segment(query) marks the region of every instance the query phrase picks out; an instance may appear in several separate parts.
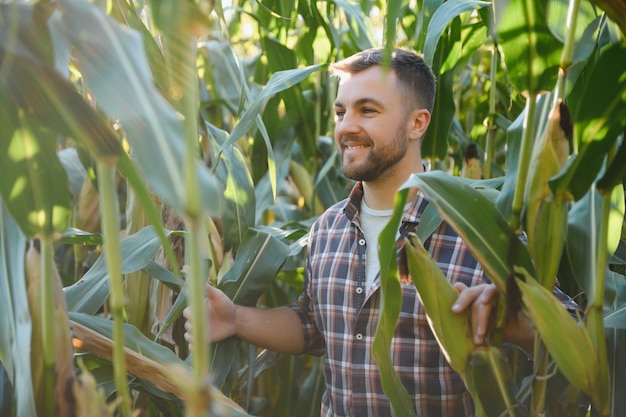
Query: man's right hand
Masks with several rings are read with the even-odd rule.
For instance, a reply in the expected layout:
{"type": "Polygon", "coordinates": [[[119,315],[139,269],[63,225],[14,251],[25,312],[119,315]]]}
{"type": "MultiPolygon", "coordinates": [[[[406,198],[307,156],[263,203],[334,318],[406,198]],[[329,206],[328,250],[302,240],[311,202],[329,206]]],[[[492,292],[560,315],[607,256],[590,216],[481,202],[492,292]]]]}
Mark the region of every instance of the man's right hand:
{"type": "MultiPolygon", "coordinates": [[[[225,293],[207,283],[205,288],[207,297],[205,304],[205,311],[207,311],[208,317],[207,328],[205,332],[207,336],[207,342],[210,343],[218,342],[232,336],[236,336],[236,313],[237,307],[229,297],[225,293]]],[[[192,330],[192,320],[193,320],[191,307],[186,307],[183,312],[183,316],[186,318],[184,339],[190,344],[193,337],[192,330]]]]}
{"type": "MultiPolygon", "coordinates": [[[[206,289],[207,298],[204,310],[208,317],[206,333],[208,343],[218,342],[227,338],[234,336],[260,347],[281,353],[300,354],[304,348],[304,334],[302,324],[296,312],[288,306],[273,308],[262,308],[241,306],[237,305],[222,291],[207,284],[206,289]]],[[[186,319],[184,339],[190,344],[193,338],[192,329],[192,311],[189,306],[182,312],[186,319]]]]}

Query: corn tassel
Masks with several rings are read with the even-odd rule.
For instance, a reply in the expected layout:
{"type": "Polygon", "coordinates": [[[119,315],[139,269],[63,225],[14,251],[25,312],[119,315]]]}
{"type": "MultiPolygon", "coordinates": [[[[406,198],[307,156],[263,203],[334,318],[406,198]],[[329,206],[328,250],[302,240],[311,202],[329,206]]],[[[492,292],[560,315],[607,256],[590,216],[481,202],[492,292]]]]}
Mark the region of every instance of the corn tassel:
{"type": "Polygon", "coordinates": [[[526,277],[525,283],[521,278],[517,280],[524,304],[527,308],[530,316],[551,356],[562,373],[574,387],[591,395],[592,400],[596,404],[601,403],[603,386],[600,382],[600,375],[598,358],[596,350],[588,332],[573,319],[568,312],[552,293],[523,271],[519,271],[526,277]]]}
{"type": "Polygon", "coordinates": [[[550,288],[554,285],[554,281],[560,261],[566,238],[568,209],[568,198],[563,195],[554,196],[547,182],[560,171],[567,161],[569,153],[569,138],[572,132],[571,123],[566,105],[561,101],[552,108],[544,132],[535,147],[529,173],[525,221],[526,225],[525,229],[528,235],[528,245],[537,269],[537,279],[545,288],[550,288]]]}

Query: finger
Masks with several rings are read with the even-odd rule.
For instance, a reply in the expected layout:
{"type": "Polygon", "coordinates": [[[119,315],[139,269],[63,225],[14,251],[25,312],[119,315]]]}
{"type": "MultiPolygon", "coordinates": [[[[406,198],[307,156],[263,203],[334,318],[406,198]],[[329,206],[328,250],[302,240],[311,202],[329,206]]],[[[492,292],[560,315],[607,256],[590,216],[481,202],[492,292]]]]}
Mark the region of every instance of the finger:
{"type": "Polygon", "coordinates": [[[484,344],[485,339],[487,332],[489,320],[493,310],[493,304],[486,302],[481,302],[477,300],[472,306],[472,329],[475,344],[480,345],[484,344]]]}
{"type": "Polygon", "coordinates": [[[497,287],[490,285],[485,286],[480,286],[481,290],[471,307],[472,313],[472,325],[474,338],[474,342],[477,344],[482,345],[487,335],[493,313],[497,304],[497,287]]]}
{"type": "Polygon", "coordinates": [[[191,307],[186,307],[183,311],[183,317],[188,320],[192,317],[192,314],[191,307]]]}
{"type": "Polygon", "coordinates": [[[471,305],[473,304],[482,291],[482,287],[468,287],[462,283],[455,283],[454,287],[461,292],[460,293],[452,307],[453,312],[459,313],[467,309],[471,305]]]}

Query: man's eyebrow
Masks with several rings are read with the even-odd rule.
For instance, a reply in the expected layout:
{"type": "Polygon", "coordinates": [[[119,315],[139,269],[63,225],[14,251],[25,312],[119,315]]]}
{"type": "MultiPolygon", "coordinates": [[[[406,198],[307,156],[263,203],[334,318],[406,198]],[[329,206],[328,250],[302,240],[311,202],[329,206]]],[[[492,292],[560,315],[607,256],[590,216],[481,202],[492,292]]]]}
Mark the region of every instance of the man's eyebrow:
{"type": "MultiPolygon", "coordinates": [[[[365,97],[357,100],[354,104],[356,106],[362,106],[368,104],[373,104],[378,106],[382,106],[382,102],[372,97],[365,97]]],[[[346,107],[340,102],[337,101],[334,103],[334,107],[342,108],[346,107]]]]}

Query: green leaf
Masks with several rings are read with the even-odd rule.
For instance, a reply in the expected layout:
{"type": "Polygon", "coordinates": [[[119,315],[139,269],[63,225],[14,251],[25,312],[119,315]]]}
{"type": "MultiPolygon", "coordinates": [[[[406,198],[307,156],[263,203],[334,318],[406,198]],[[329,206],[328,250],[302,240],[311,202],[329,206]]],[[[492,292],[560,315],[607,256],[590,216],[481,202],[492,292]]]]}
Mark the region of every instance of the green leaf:
{"type": "MultiPolygon", "coordinates": [[[[133,29],[141,33],[148,62],[156,84],[161,91],[167,91],[169,83],[167,76],[167,67],[163,58],[162,52],[153,34],[151,33],[142,19],[138,14],[137,10],[133,2],[111,2],[111,8],[110,15],[114,17],[121,23],[125,23],[133,29]]],[[[144,9],[139,9],[141,13],[144,9]]]]}
{"type": "Polygon", "coordinates": [[[216,170],[216,175],[225,185],[223,201],[224,201],[224,209],[222,213],[222,225],[224,244],[225,249],[233,247],[237,248],[242,241],[247,230],[255,225],[256,213],[256,200],[254,184],[244,158],[240,150],[233,146],[225,148],[219,153],[219,163],[216,170]]]}
{"type": "MultiPolygon", "coordinates": [[[[139,165],[150,187],[180,214],[186,214],[187,193],[195,193],[199,190],[187,190],[181,186],[184,182],[184,166],[179,162],[183,160],[184,130],[183,121],[153,83],[140,34],[121,25],[91,4],[76,0],[60,0],[59,6],[63,13],[64,32],[58,34],[59,38],[74,46],[74,55],[81,64],[81,73],[93,94],[100,108],[110,117],[120,121],[132,149],[132,154],[139,165]]],[[[222,193],[219,186],[210,172],[200,161],[196,161],[196,168],[200,184],[203,207],[211,212],[217,212],[222,193]]]]}
{"type": "MultiPolygon", "coordinates": [[[[10,63],[6,77],[0,78],[0,86],[6,88],[8,95],[14,106],[25,109],[31,114],[33,120],[54,132],[84,143],[96,158],[108,159],[113,158],[123,151],[116,135],[104,117],[95,111],[89,103],[75,91],[73,86],[59,75],[51,66],[40,65],[17,56],[8,55],[7,58],[10,63]]],[[[20,123],[13,121],[15,125],[20,123]]]]}
{"type": "MultiPolygon", "coordinates": [[[[599,236],[602,208],[602,197],[596,190],[592,189],[581,199],[573,204],[569,212],[567,238],[565,250],[564,264],[560,270],[570,273],[582,288],[586,294],[593,294],[596,289],[596,265],[597,261],[596,252],[600,244],[599,236]]],[[[615,189],[613,199],[614,203],[613,212],[608,231],[619,232],[623,218],[623,190],[615,189]],[[622,207],[618,206],[621,197],[622,207]]],[[[607,253],[612,254],[616,250],[620,237],[618,233],[613,233],[606,245],[607,253]]]]}
{"type": "Polygon", "coordinates": [[[437,8],[430,21],[428,26],[424,48],[424,61],[430,66],[432,66],[435,55],[436,48],[443,31],[452,20],[463,13],[469,12],[490,5],[490,2],[475,0],[458,0],[454,1],[447,1],[437,8]]]}
{"type": "Polygon", "coordinates": [[[42,3],[8,2],[3,2],[0,6],[0,51],[27,59],[39,65],[51,65],[53,61],[52,46],[47,31],[46,23],[52,9],[50,4],[42,3]]]}
{"type": "MultiPolygon", "coordinates": [[[[153,342],[142,334],[135,326],[128,324],[124,324],[124,346],[129,349],[157,362],[161,364],[174,364],[188,368],[188,365],[169,348],[153,342]]],[[[112,330],[113,321],[88,314],[76,312],[69,312],[69,319],[85,326],[110,339],[113,339],[112,330]]]]}
{"type": "Polygon", "coordinates": [[[347,34],[354,42],[356,47],[361,50],[364,50],[372,47],[373,43],[369,37],[370,31],[366,23],[367,17],[362,9],[356,4],[350,3],[344,0],[332,0],[333,3],[344,11],[348,22],[347,34]]]}
{"type": "MultiPolygon", "coordinates": [[[[574,32],[573,48],[571,60],[573,64],[583,61],[589,57],[593,52],[596,47],[596,39],[598,38],[601,27],[601,18],[591,2],[584,1],[577,4],[577,11],[574,32]]],[[[569,25],[563,23],[567,22],[570,5],[570,0],[550,0],[550,6],[547,11],[547,22],[551,31],[563,44],[570,30],[569,25]]]]}
{"type": "Polygon", "coordinates": [[[479,261],[489,278],[500,290],[505,291],[506,281],[513,272],[515,266],[521,266],[534,273],[534,268],[527,248],[504,219],[493,203],[465,181],[440,171],[434,171],[413,175],[402,187],[419,187],[437,207],[441,216],[451,225],[468,246],[475,258],[479,261]]]}
{"type": "Polygon", "coordinates": [[[378,323],[373,343],[372,353],[378,366],[383,390],[390,402],[396,415],[403,416],[415,416],[413,405],[409,395],[393,365],[391,351],[391,345],[402,304],[402,291],[398,275],[397,263],[396,236],[399,227],[409,189],[403,189],[396,194],[393,214],[388,223],[381,232],[378,241],[379,249],[381,291],[382,295],[378,323]]]}
{"type": "Polygon", "coordinates": [[[448,141],[451,123],[454,117],[455,109],[453,90],[456,83],[454,70],[438,75],[437,84],[436,98],[430,125],[423,139],[421,148],[422,156],[440,160],[445,160],[449,148],[448,141]]]}
{"type": "Polygon", "coordinates": [[[79,201],[79,197],[86,177],[86,171],[78,155],[76,148],[65,148],[57,152],[57,155],[67,174],[69,187],[73,200],[75,203],[79,201]]]}
{"type": "MultiPolygon", "coordinates": [[[[109,294],[109,284],[105,257],[101,254],[94,264],[84,276],[74,284],[64,289],[69,311],[80,313],[95,314],[104,303],[109,294]]],[[[126,274],[140,270],[149,265],[160,246],[160,241],[153,227],[149,226],[130,236],[121,239],[122,273],[126,274]]]]}
{"type": "Polygon", "coordinates": [[[604,324],[606,328],[622,329],[626,329],[626,305],[623,305],[618,308],[607,313],[604,317],[604,324]]]}
{"type": "Polygon", "coordinates": [[[547,24],[547,12],[548,2],[541,0],[511,0],[507,1],[496,1],[494,6],[496,10],[496,29],[499,43],[507,69],[509,77],[514,85],[518,90],[531,96],[535,95],[543,91],[548,91],[553,88],[557,79],[562,44],[553,36],[547,24]]]}
{"type": "Polygon", "coordinates": [[[583,197],[602,168],[606,155],[626,126],[626,74],[616,62],[626,62],[626,42],[609,45],[600,55],[596,63],[589,63],[588,76],[580,77],[570,97],[572,119],[574,123],[574,139],[578,144],[578,153],[571,158],[565,168],[551,181],[551,187],[559,191],[568,190],[576,200],[583,197]]]}
{"type": "Polygon", "coordinates": [[[102,235],[98,233],[93,233],[78,229],[69,227],[61,237],[59,241],[61,243],[71,244],[86,245],[102,245],[102,235]]]}
{"type": "Polygon", "coordinates": [[[32,326],[28,304],[24,266],[25,258],[26,238],[9,214],[3,202],[0,198],[0,329],[0,360],[6,371],[14,391],[17,416],[36,416],[30,356],[25,350],[31,343],[31,332],[32,326]]]}
{"type": "Polygon", "coordinates": [[[241,116],[240,120],[232,131],[228,139],[222,146],[222,148],[232,145],[247,133],[252,127],[255,122],[256,117],[261,113],[263,107],[272,96],[293,86],[303,80],[314,72],[322,68],[323,64],[319,64],[290,70],[279,71],[273,74],[267,84],[241,116]]]}
{"type": "MultiPolygon", "coordinates": [[[[289,255],[289,247],[271,234],[257,230],[253,228],[249,228],[238,250],[235,262],[231,268],[219,282],[218,287],[237,304],[251,306],[256,305],[258,299],[267,289],[289,255]]],[[[237,352],[235,339],[227,339],[216,344],[212,352],[211,362],[216,383],[221,386],[231,371],[231,365],[237,352]]]]}
{"type": "Polygon", "coordinates": [[[626,141],[622,140],[617,150],[613,159],[601,178],[598,182],[598,189],[605,192],[614,188],[612,187],[617,187],[626,180],[626,165],[622,162],[626,160],[626,141]]]}
{"type": "Polygon", "coordinates": [[[7,206],[13,217],[27,236],[50,236],[63,233],[69,225],[71,210],[70,194],[65,171],[56,154],[56,136],[32,124],[22,116],[20,118],[21,125],[13,132],[13,136],[7,141],[5,136],[0,136],[0,152],[0,191],[7,206]]]}
{"type": "Polygon", "coordinates": [[[287,258],[289,251],[288,246],[270,234],[250,228],[238,250],[235,262],[231,268],[220,281],[219,286],[236,304],[254,306],[261,295],[276,275],[287,258]]]}

